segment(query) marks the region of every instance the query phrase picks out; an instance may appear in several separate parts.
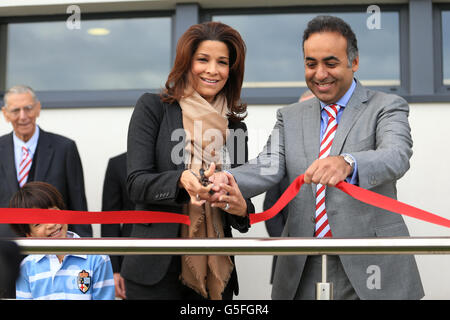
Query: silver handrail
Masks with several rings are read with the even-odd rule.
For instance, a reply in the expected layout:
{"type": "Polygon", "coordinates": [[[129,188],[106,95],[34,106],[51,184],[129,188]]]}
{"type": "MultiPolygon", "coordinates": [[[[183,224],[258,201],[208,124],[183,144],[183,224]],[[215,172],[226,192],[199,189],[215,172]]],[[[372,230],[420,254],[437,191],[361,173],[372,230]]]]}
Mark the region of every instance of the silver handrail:
{"type": "Polygon", "coordinates": [[[21,249],[23,254],[99,254],[122,255],[151,254],[160,255],[169,254],[174,255],[197,254],[232,255],[322,255],[373,254],[450,254],[450,237],[407,237],[405,238],[354,238],[350,239],[328,238],[323,239],[309,238],[238,238],[216,239],[148,239],[124,238],[91,238],[69,239],[53,239],[19,238],[13,239],[21,249]]]}
{"type": "Polygon", "coordinates": [[[216,239],[147,239],[125,238],[40,239],[20,238],[14,240],[21,249],[23,254],[99,254],[122,255],[151,254],[159,255],[166,254],[176,255],[193,254],[238,255],[322,255],[323,264],[322,269],[322,282],[316,284],[316,300],[333,300],[333,284],[327,282],[326,271],[326,255],[359,254],[450,254],[450,237],[411,237],[399,238],[362,238],[354,239],[324,238],[320,239],[314,238],[238,238],[216,239]]]}

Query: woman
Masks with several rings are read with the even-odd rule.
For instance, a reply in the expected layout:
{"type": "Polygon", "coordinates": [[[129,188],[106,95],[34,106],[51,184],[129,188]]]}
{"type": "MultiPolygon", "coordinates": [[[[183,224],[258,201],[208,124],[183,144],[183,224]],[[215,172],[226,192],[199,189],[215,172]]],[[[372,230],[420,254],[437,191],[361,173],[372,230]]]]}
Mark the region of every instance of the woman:
{"type": "MultiPolygon", "coordinates": [[[[174,66],[168,77],[165,88],[160,95],[145,94],[138,100],[130,122],[128,137],[128,189],[131,200],[136,203],[136,210],[162,211],[189,214],[192,226],[173,224],[134,224],[131,236],[139,238],[216,238],[231,237],[231,226],[243,233],[249,229],[248,213],[255,212],[250,200],[244,200],[234,181],[228,189],[227,203],[217,201],[220,194],[211,195],[212,184],[207,184],[207,178],[217,169],[226,169],[227,165],[233,167],[247,161],[247,151],[246,126],[242,121],[246,114],[246,105],[240,102],[240,95],[244,74],[245,44],[237,31],[220,22],[210,22],[191,26],[178,41],[174,66]],[[202,177],[206,181],[203,186],[200,182],[202,177]]],[[[232,257],[224,256],[171,256],[143,255],[125,257],[121,273],[125,280],[127,299],[232,299],[233,293],[238,294],[237,276],[232,257]]]]}

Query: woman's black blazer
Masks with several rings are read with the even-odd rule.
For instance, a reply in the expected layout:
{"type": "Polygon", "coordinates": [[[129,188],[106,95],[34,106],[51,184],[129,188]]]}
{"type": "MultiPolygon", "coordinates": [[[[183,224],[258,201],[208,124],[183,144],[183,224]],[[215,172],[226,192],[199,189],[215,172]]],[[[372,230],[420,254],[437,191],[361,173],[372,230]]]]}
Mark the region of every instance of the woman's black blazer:
{"type": "MultiPolygon", "coordinates": [[[[185,166],[180,155],[184,150],[183,135],[182,112],[178,103],[171,104],[162,102],[159,95],[147,93],[140,97],[136,104],[129,124],[127,154],[127,185],[130,198],[136,205],[136,210],[159,211],[182,213],[182,204],[189,202],[189,194],[177,185],[185,166]]],[[[172,256],[150,255],[141,255],[137,256],[125,256],[121,272],[122,276],[127,279],[145,285],[153,285],[160,281],[166,273],[170,264],[172,256]]],[[[156,224],[134,224],[132,230],[131,237],[140,238],[179,238],[180,224],[156,224]]],[[[232,162],[231,167],[235,167],[248,161],[247,130],[245,122],[235,122],[229,121],[229,128],[237,132],[241,129],[245,134],[245,139],[233,137],[235,143],[231,144],[232,150],[228,149],[232,162]]],[[[241,232],[246,232],[249,227],[249,219],[235,216],[224,212],[224,232],[226,237],[231,237],[231,226],[241,232]]],[[[230,280],[237,294],[238,289],[235,269],[230,280]]],[[[254,206],[247,198],[248,213],[254,212],[254,206]]]]}

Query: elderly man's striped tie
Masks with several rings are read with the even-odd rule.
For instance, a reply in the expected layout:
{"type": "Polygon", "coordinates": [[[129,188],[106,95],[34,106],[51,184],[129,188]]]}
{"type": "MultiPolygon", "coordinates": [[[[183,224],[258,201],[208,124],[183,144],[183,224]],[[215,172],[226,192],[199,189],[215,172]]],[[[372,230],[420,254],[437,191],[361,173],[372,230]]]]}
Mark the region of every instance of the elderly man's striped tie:
{"type": "Polygon", "coordinates": [[[27,181],[29,172],[31,167],[32,159],[29,150],[24,146],[22,146],[22,158],[19,167],[19,173],[18,178],[19,186],[22,187],[27,181]]]}
{"type": "MultiPolygon", "coordinates": [[[[322,184],[318,184],[316,191],[316,202],[315,231],[314,236],[318,238],[331,237],[332,235],[328,220],[325,204],[325,188],[322,184]]],[[[328,123],[325,131],[322,138],[321,142],[319,155],[319,159],[324,159],[329,155],[334,137],[337,129],[337,116],[340,106],[334,104],[323,107],[328,115],[328,123]]]]}

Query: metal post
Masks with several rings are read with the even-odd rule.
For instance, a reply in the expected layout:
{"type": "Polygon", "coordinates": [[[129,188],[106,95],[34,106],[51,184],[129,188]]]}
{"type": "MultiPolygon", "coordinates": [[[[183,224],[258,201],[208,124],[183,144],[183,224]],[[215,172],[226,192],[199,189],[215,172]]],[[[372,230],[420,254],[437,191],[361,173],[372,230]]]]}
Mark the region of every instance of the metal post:
{"type": "Polygon", "coordinates": [[[333,284],[327,282],[327,257],[326,255],[322,255],[322,282],[317,283],[316,286],[316,300],[333,300],[333,284]]]}

